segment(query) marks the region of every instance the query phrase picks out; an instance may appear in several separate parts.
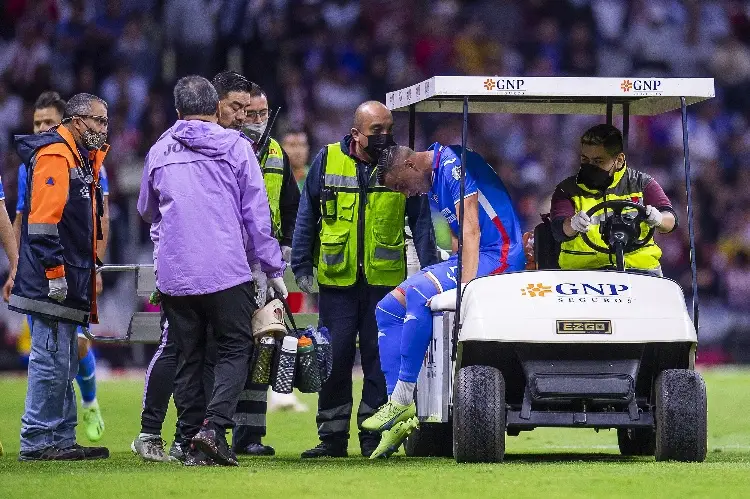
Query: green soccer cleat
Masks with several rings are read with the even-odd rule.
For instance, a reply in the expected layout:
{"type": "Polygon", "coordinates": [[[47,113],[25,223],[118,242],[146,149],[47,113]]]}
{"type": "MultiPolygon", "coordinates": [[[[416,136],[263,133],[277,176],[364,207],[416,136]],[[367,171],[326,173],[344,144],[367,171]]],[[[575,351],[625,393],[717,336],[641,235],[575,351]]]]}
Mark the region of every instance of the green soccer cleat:
{"type": "Polygon", "coordinates": [[[410,419],[416,415],[416,406],[414,402],[409,405],[401,405],[389,399],[387,403],[380,407],[376,413],[362,423],[362,430],[381,432],[392,428],[396,423],[410,419]]]}
{"type": "Polygon", "coordinates": [[[104,424],[98,404],[95,400],[89,407],[82,409],[83,413],[83,424],[87,438],[92,442],[96,442],[100,440],[104,431],[104,424]]]}
{"type": "Polygon", "coordinates": [[[383,432],[378,446],[375,451],[371,454],[370,459],[375,459],[382,456],[388,457],[397,451],[407,438],[419,425],[417,417],[410,417],[412,418],[397,423],[390,429],[383,432]]]}

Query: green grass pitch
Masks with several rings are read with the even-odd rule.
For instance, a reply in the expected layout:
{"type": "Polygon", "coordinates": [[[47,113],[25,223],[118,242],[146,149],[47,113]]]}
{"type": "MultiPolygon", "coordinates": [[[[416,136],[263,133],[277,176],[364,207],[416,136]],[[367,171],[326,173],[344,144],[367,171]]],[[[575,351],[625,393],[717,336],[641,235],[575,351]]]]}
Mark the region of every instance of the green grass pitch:
{"type": "MultiPolygon", "coordinates": [[[[705,373],[709,398],[709,450],[706,463],[655,463],[653,458],[624,458],[618,455],[615,431],[540,429],[507,439],[507,462],[494,465],[457,465],[453,460],[405,458],[403,451],[387,460],[369,461],[357,456],[356,436],[351,442],[349,459],[301,461],[298,453],[316,444],[314,413],[315,396],[302,396],[311,409],[308,413],[270,413],[266,442],[276,447],[278,456],[267,458],[243,458],[239,468],[185,468],[178,464],[145,463],[131,454],[129,443],[138,434],[142,381],[116,380],[99,383],[99,398],[107,428],[101,444],[109,447],[113,457],[104,461],[68,463],[17,463],[18,434],[25,393],[25,378],[0,378],[0,438],[6,449],[0,460],[0,498],[64,498],[223,497],[285,498],[302,497],[412,498],[501,497],[515,498],[650,497],[684,498],[699,497],[750,497],[750,370],[718,370],[705,373]]],[[[175,421],[172,407],[165,426],[164,437],[170,444],[175,421]]]]}

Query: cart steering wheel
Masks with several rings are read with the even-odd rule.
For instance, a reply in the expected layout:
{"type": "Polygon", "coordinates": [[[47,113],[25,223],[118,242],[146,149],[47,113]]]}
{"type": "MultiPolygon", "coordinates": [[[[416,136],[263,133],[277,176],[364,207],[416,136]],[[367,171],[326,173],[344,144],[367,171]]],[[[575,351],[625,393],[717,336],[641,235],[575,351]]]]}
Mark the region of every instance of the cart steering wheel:
{"type": "Polygon", "coordinates": [[[607,209],[612,211],[613,215],[601,224],[602,237],[605,242],[609,242],[609,247],[602,246],[592,242],[587,233],[581,233],[582,240],[592,249],[598,252],[608,254],[615,254],[614,242],[624,243],[624,253],[629,253],[638,250],[650,242],[653,238],[655,228],[651,227],[645,236],[639,239],[641,232],[640,224],[647,219],[646,206],[629,201],[617,200],[608,200],[597,204],[585,213],[590,217],[599,212],[607,209]],[[636,210],[635,214],[630,211],[622,213],[626,210],[636,210]]]}

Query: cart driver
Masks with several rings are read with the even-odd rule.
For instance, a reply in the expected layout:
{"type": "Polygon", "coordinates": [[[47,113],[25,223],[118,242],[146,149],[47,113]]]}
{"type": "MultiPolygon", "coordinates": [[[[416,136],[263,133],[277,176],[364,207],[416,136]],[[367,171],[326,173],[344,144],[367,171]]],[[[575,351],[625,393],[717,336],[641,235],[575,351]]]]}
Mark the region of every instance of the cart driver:
{"type": "MultiPolygon", "coordinates": [[[[375,414],[362,423],[363,429],[382,432],[380,444],[371,458],[395,451],[417,425],[414,389],[432,334],[432,319],[428,302],[433,295],[456,288],[457,255],[443,262],[429,267],[411,276],[379,302],[375,312],[378,328],[380,360],[390,398],[375,414]]],[[[504,184],[482,157],[468,148],[466,152],[463,233],[462,285],[479,276],[522,270],[526,265],[522,246],[520,224],[504,184]]],[[[417,152],[402,146],[391,146],[382,153],[377,166],[377,182],[408,197],[427,193],[433,207],[442,213],[454,234],[458,233],[458,204],[460,199],[461,147],[435,143],[427,151],[417,152]]]]}
{"type": "MultiPolygon", "coordinates": [[[[581,138],[581,164],[578,173],[562,181],[557,187],[552,197],[550,216],[553,236],[561,245],[559,264],[561,269],[591,269],[614,268],[614,255],[594,251],[579,235],[586,232],[592,243],[602,246],[606,246],[598,228],[604,217],[598,214],[588,215],[586,211],[602,201],[623,200],[645,205],[647,217],[643,224],[661,233],[669,233],[677,227],[677,217],[669,199],[658,182],[649,175],[627,167],[621,131],[612,125],[600,124],[588,129],[581,138]]],[[[626,268],[639,269],[661,276],[661,267],[659,262],[662,252],[653,239],[641,248],[625,255],[626,268]]]]}

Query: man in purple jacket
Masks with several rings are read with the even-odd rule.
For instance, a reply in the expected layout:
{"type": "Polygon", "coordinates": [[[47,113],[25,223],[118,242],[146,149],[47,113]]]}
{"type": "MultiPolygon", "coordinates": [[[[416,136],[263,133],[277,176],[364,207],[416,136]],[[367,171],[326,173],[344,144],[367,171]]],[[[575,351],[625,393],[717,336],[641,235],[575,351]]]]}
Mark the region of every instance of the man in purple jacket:
{"type": "Polygon", "coordinates": [[[270,287],[283,296],[287,295],[282,276],[285,268],[277,241],[271,235],[269,207],[260,169],[249,142],[237,130],[225,129],[217,124],[218,94],[209,81],[199,76],[188,76],[179,80],[173,92],[179,120],[160,137],[147,156],[138,204],[139,211],[146,223],[159,223],[158,278],[164,310],[179,351],[174,397],[184,441],[192,440],[194,447],[184,463],[238,465],[236,457],[227,444],[225,434],[233,425],[232,418],[246,375],[252,338],[250,324],[255,309],[254,290],[246,246],[268,276],[270,287]],[[218,352],[213,393],[206,397],[202,383],[207,325],[212,325],[218,352]],[[243,240],[243,228],[247,238],[247,246],[243,240]]]}

